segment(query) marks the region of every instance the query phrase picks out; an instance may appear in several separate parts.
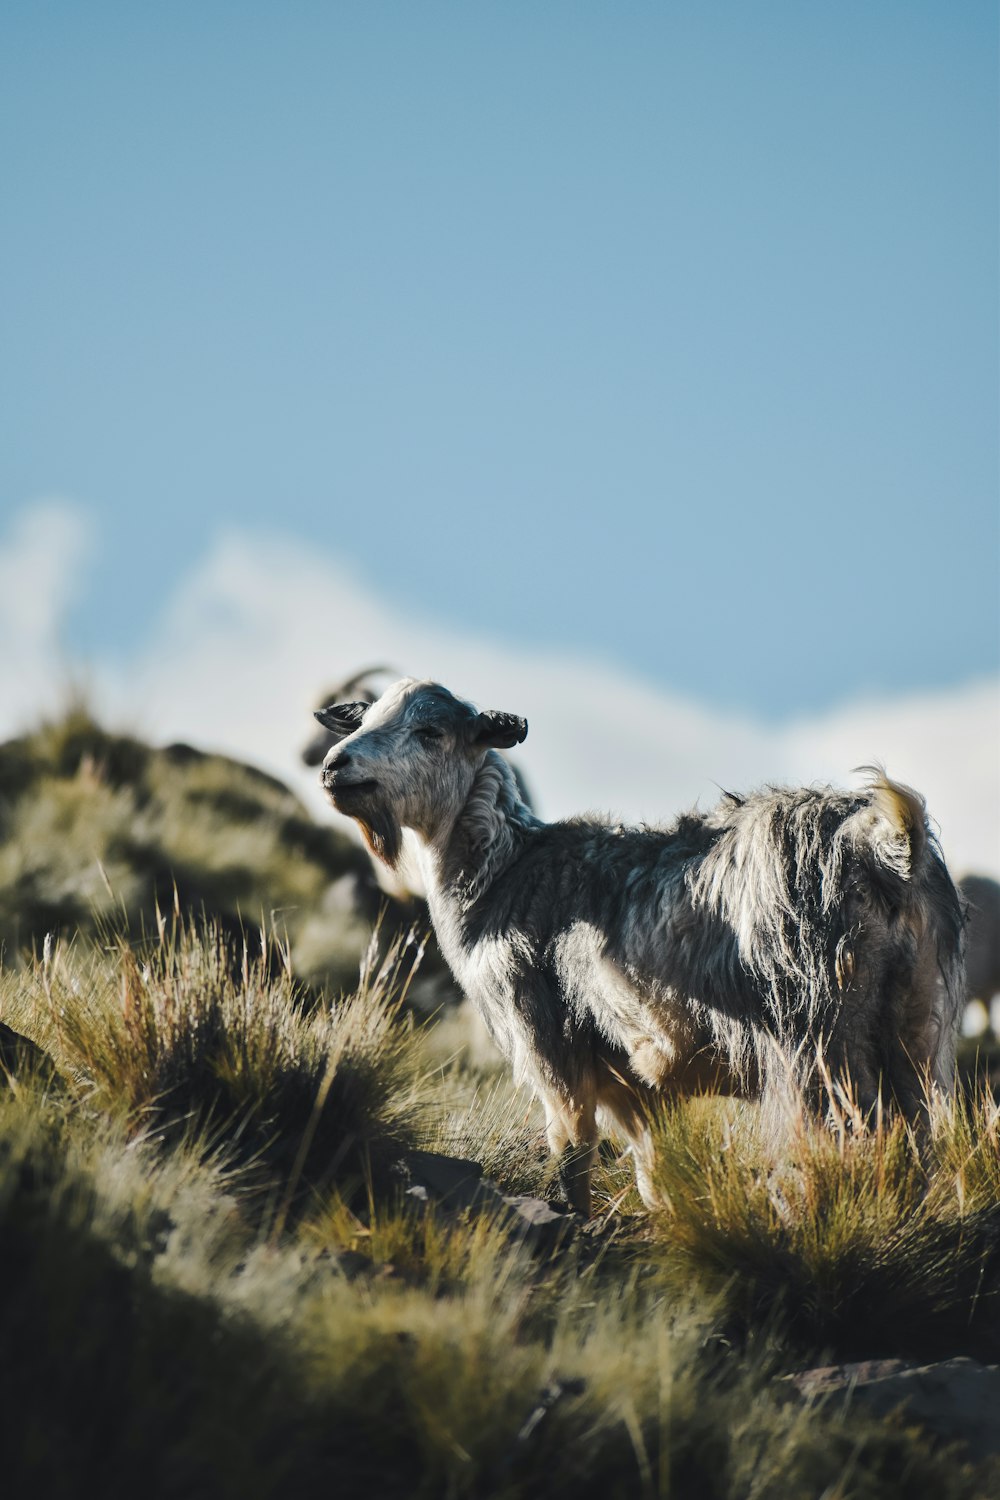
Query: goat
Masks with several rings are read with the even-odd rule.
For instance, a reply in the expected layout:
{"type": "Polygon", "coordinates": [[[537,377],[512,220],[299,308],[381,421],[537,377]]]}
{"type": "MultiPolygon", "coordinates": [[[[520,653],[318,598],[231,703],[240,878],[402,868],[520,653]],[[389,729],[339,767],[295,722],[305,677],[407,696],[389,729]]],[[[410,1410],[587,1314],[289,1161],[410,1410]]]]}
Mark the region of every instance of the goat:
{"type": "Polygon", "coordinates": [[[336,807],[356,820],[372,853],[391,867],[399,857],[404,827],[415,835],[437,941],[461,988],[479,1008],[497,1045],[544,1103],[549,1149],[559,1158],[562,1186],[572,1206],[587,1215],[598,1122],[619,1126],[631,1143],[642,1200],[656,1204],[650,1119],[663,1096],[710,1088],[775,1102],[795,1069],[814,1108],[822,1107],[822,1085],[848,1079],[862,1110],[871,1110],[884,1089],[910,1118],[919,1115],[928,1085],[951,1087],[956,1016],[962,995],[963,912],[917,794],[877,773],[862,793],[772,788],[743,797],[727,794],[710,812],[690,812],[668,827],[622,827],[595,815],[545,824],[522,801],[503,751],[524,740],[528,723],[518,715],[479,711],[438,684],[403,678],[373,703],[334,704],[316,715],[339,741],[327,754],[320,780],[336,807]]]}
{"type": "Polygon", "coordinates": [[[988,1006],[993,996],[1000,993],[1000,883],[988,876],[970,874],[961,878],[959,885],[960,892],[968,904],[969,914],[967,941],[967,973],[966,996],[968,1000],[978,999],[988,1006]]]}

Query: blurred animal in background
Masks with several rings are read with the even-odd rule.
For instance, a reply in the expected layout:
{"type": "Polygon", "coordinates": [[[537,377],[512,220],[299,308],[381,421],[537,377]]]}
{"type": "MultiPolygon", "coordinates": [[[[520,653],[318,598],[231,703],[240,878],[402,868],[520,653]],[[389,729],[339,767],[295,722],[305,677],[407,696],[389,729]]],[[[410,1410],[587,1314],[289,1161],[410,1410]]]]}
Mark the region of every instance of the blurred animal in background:
{"type": "MultiPolygon", "coordinates": [[[[371,705],[389,683],[401,675],[386,666],[365,667],[347,679],[333,686],[317,700],[317,709],[322,709],[326,705],[353,699],[371,705]]],[[[322,723],[301,751],[301,758],[306,766],[312,767],[320,765],[328,751],[338,740],[322,723]]]]}
{"type": "Polygon", "coordinates": [[[959,881],[959,888],[968,905],[966,976],[966,997],[968,1001],[979,1001],[989,1010],[991,1000],[1000,993],[1000,882],[985,875],[968,874],[959,881]]]}
{"type": "Polygon", "coordinates": [[[797,1096],[821,1113],[836,1106],[859,1119],[869,1117],[881,1097],[915,1119],[926,1105],[926,1087],[952,1088],[957,1015],[964,995],[963,910],[916,793],[875,770],[862,792],[772,788],[743,797],[726,794],[715,809],[685,814],[669,826],[628,828],[591,816],[546,825],[525,802],[503,752],[525,740],[528,723],[515,713],[482,712],[436,683],[403,678],[377,699],[332,704],[317,715],[337,742],[326,755],[320,779],[337,809],[356,820],[373,855],[392,869],[400,859],[404,829],[415,841],[438,943],[459,984],[482,1012],[494,1041],[541,1100],[567,1198],[582,1214],[590,1212],[590,1172],[602,1120],[621,1129],[632,1145],[639,1190],[647,1203],[656,1203],[651,1120],[662,1098],[707,1088],[761,1099],[776,1123],[797,1096]]]}

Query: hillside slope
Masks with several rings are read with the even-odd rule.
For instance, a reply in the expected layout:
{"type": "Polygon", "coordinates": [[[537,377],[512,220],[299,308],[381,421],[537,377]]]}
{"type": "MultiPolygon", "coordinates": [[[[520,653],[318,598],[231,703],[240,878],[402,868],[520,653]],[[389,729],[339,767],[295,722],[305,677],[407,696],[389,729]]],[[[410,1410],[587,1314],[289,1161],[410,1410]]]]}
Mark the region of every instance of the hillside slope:
{"type": "MultiPolygon", "coordinates": [[[[47,934],[66,938],[77,932],[156,931],[157,915],[176,911],[215,921],[225,933],[255,935],[262,925],[290,943],[293,968],[302,979],[339,986],[352,983],[374,919],[383,903],[364,852],[334,828],[317,824],[299,800],[283,783],[252,766],[179,743],[158,749],[129,736],[106,732],[78,705],[60,719],[0,746],[0,942],[8,965],[25,951],[40,950],[47,934]]],[[[424,921],[423,912],[389,903],[388,926],[424,921]]]]}

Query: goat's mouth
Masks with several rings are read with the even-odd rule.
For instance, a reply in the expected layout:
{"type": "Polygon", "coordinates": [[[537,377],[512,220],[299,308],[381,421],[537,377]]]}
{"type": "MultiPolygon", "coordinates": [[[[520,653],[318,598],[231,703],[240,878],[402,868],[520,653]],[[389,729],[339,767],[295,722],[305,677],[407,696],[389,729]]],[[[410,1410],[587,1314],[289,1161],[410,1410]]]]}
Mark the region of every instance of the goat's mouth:
{"type": "Polygon", "coordinates": [[[324,780],[324,785],[335,806],[361,800],[375,792],[378,785],[377,781],[370,779],[365,779],[347,782],[338,778],[331,781],[324,780]]]}

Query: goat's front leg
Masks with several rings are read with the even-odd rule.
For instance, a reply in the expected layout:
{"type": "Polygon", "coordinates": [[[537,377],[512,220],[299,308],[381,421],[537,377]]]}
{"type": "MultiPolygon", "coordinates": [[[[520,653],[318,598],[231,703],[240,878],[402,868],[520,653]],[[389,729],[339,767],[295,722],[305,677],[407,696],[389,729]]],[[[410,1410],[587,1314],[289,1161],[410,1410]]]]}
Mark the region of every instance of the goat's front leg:
{"type": "Polygon", "coordinates": [[[597,1146],[596,1105],[593,1099],[569,1100],[544,1097],[547,1139],[550,1152],[558,1161],[558,1173],[562,1192],[572,1208],[585,1217],[590,1217],[590,1174],[596,1158],[597,1146]]]}

